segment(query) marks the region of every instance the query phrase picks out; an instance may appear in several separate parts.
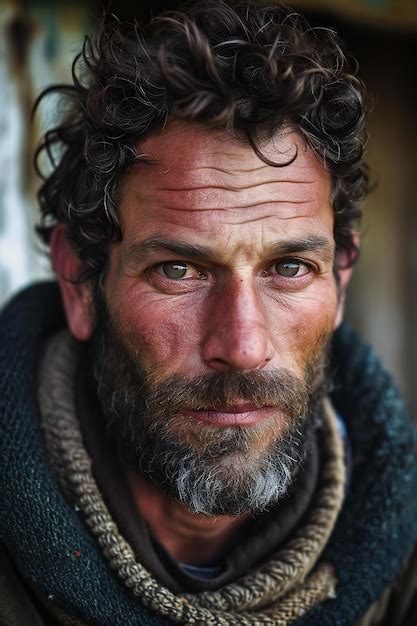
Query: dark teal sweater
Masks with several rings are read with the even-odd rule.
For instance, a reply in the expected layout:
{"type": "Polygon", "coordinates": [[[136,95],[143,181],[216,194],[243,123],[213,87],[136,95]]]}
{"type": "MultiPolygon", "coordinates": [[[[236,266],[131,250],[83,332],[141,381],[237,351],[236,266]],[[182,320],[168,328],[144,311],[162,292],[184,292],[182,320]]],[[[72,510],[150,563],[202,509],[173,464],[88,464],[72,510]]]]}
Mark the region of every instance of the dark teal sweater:
{"type": "MultiPolygon", "coordinates": [[[[72,616],[88,623],[103,626],[163,625],[170,622],[153,614],[134,597],[112,571],[76,512],[70,508],[57,488],[46,463],[38,427],[38,411],[36,395],[38,363],[45,337],[65,323],[56,284],[46,283],[31,287],[20,294],[6,307],[0,319],[0,540],[12,556],[18,570],[38,589],[72,616]]],[[[344,417],[352,450],[353,462],[349,492],[323,558],[334,565],[339,581],[336,598],[325,602],[297,621],[295,626],[351,626],[394,580],[417,541],[417,453],[416,433],[408,417],[403,403],[390,376],[384,370],[375,354],[352,330],[345,326],[337,332],[333,340],[332,357],[336,383],[332,398],[336,408],[344,417]]],[[[410,626],[417,623],[410,615],[410,626]]]]}

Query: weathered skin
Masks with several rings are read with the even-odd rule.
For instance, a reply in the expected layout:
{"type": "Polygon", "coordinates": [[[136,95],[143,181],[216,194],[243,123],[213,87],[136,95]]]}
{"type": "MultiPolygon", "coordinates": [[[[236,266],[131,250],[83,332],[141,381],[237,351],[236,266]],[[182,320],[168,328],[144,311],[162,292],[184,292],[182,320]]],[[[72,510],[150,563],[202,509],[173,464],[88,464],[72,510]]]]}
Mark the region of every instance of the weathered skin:
{"type": "MultiPolygon", "coordinates": [[[[171,123],[162,131],[149,137],[140,147],[140,152],[156,160],[154,164],[138,164],[122,179],[118,208],[123,235],[122,241],[111,245],[108,271],[103,285],[110,316],[133,354],[137,354],[143,366],[151,368],[158,380],[174,374],[193,377],[212,371],[286,368],[302,379],[305,366],[321,349],[324,341],[341,320],[345,289],[351,270],[340,270],[338,286],[333,273],[334,257],[333,218],[329,176],[323,165],[299,135],[287,130],[265,145],[262,151],[275,162],[287,163],[297,150],[295,161],[282,167],[273,167],[262,162],[247,144],[234,140],[225,132],[209,130],[191,123],[171,123]],[[187,270],[183,277],[172,279],[165,276],[162,264],[168,262],[186,262],[187,270]],[[281,276],[283,260],[300,264],[295,276],[281,276]],[[176,243],[205,249],[178,252],[171,249],[176,243]]],[[[177,559],[198,561],[214,554],[240,519],[231,517],[211,519],[190,513],[184,506],[166,499],[163,494],[130,472],[129,479],[139,507],[159,540],[177,559]]],[[[79,340],[89,339],[94,327],[94,313],[87,285],[76,286],[60,279],[70,329],[79,340]]],[[[59,275],[74,275],[80,267],[79,261],[66,242],[63,227],[57,227],[52,242],[53,257],[59,275]]]]}

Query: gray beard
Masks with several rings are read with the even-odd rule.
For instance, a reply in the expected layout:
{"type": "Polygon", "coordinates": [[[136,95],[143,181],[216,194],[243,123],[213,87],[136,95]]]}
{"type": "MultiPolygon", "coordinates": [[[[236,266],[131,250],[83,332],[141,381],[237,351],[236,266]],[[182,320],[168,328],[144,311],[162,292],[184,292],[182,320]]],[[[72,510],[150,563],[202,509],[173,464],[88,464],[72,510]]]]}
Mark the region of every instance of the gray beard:
{"type": "Polygon", "coordinates": [[[111,325],[109,316],[102,313],[93,341],[93,362],[99,397],[108,436],[117,443],[120,457],[170,496],[184,504],[189,510],[209,516],[255,514],[265,511],[286,495],[305,457],[310,432],[319,424],[318,407],[324,388],[312,390],[311,382],[316,374],[311,367],[306,370],[305,380],[300,380],[287,370],[214,373],[191,379],[175,376],[156,382],[156,376],[143,369],[124,344],[111,325]],[[183,410],[219,409],[237,400],[244,400],[259,406],[277,406],[277,415],[254,426],[219,428],[182,416],[183,410]],[[259,452],[257,444],[266,438],[268,442],[259,452]]]}

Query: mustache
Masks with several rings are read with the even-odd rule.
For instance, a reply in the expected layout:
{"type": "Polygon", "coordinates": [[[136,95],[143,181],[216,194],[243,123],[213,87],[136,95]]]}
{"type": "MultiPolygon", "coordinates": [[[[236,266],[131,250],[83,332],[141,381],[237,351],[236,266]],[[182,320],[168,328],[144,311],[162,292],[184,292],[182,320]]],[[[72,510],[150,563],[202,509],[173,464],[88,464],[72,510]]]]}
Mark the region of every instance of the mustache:
{"type": "Polygon", "coordinates": [[[306,374],[305,379],[300,379],[284,368],[267,371],[235,372],[215,372],[195,377],[191,379],[175,375],[160,381],[149,373],[138,377],[147,392],[143,395],[147,398],[147,408],[156,413],[168,411],[172,414],[184,410],[220,410],[240,402],[248,402],[259,408],[266,406],[276,407],[288,415],[299,415],[307,410],[312,393],[310,372],[306,374]]]}

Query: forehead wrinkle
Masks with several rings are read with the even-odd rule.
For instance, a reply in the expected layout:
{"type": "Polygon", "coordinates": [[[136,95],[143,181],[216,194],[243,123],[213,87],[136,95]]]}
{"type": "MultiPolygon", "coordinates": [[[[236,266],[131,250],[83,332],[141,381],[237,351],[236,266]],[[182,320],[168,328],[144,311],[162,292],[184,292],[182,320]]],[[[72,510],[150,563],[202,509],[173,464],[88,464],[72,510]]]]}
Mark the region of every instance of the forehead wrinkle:
{"type": "MultiPolygon", "coordinates": [[[[225,153],[212,150],[201,152],[185,154],[178,161],[178,146],[175,154],[171,154],[170,150],[166,149],[153,163],[146,163],[147,170],[146,177],[160,176],[160,189],[181,190],[177,183],[181,180],[187,188],[211,187],[224,186],[217,183],[216,173],[220,174],[220,179],[233,180],[232,184],[226,183],[224,187],[240,189],[239,185],[234,186],[236,178],[251,179],[256,179],[250,186],[255,186],[269,183],[274,184],[293,183],[310,184],[316,182],[309,179],[312,165],[316,171],[321,168],[315,158],[314,165],[309,158],[307,162],[302,157],[291,163],[284,162],[275,166],[263,163],[259,164],[261,159],[251,152],[225,153]],[[169,184],[170,177],[176,181],[174,185],[169,184]],[[163,178],[168,180],[165,186],[163,178]],[[287,167],[291,167],[291,172],[288,172],[287,167]],[[220,162],[224,155],[224,163],[220,162]]],[[[138,163],[133,168],[141,168],[142,164],[138,163]]],[[[242,188],[248,187],[243,183],[242,188]]]]}
{"type": "Polygon", "coordinates": [[[161,187],[157,189],[157,191],[168,192],[180,192],[188,193],[194,191],[199,191],[213,189],[217,189],[227,191],[237,191],[246,190],[262,186],[282,184],[314,184],[315,181],[309,180],[294,180],[286,179],[277,181],[275,178],[274,180],[260,181],[259,182],[247,185],[241,185],[237,186],[229,185],[225,186],[216,184],[210,184],[197,186],[183,187],[161,187]]]}
{"type": "MultiPolygon", "coordinates": [[[[284,200],[261,201],[256,203],[240,205],[234,205],[230,207],[205,207],[207,206],[193,208],[186,206],[181,207],[173,206],[166,206],[165,209],[175,211],[184,211],[188,213],[226,212],[232,212],[236,210],[241,210],[261,207],[267,205],[273,205],[277,204],[286,205],[304,205],[309,203],[309,200],[297,201],[290,201],[286,199],[284,200]]],[[[292,219],[300,217],[299,212],[295,215],[287,216],[279,216],[280,220],[292,219]]]]}
{"type": "MultiPolygon", "coordinates": [[[[313,202],[322,189],[324,181],[313,177],[313,179],[305,177],[305,171],[278,179],[270,175],[266,178],[259,180],[259,177],[241,177],[242,181],[236,180],[220,181],[215,177],[206,178],[202,176],[195,177],[189,172],[183,177],[179,175],[165,180],[159,180],[157,185],[152,189],[151,197],[145,198],[151,194],[142,192],[142,188],[138,188],[135,195],[151,200],[158,200],[169,206],[183,206],[208,208],[208,202],[213,209],[220,207],[241,208],[253,206],[269,202],[284,202],[288,204],[302,202],[313,202]]],[[[330,186],[326,182],[328,188],[330,200],[330,186]]]]}
{"type": "Polygon", "coordinates": [[[234,173],[248,173],[258,171],[270,167],[268,164],[264,164],[262,165],[245,169],[240,169],[234,168],[232,172],[223,168],[216,166],[207,165],[203,166],[195,166],[193,170],[199,170],[204,169],[211,170],[220,172],[226,174],[230,175],[234,175],[234,173]]]}
{"type": "Polygon", "coordinates": [[[269,165],[244,168],[241,157],[236,164],[230,163],[212,165],[207,162],[195,160],[187,166],[182,159],[181,163],[174,161],[170,166],[167,162],[163,170],[154,168],[149,174],[154,172],[161,175],[160,188],[181,189],[177,181],[183,182],[183,188],[215,187],[234,188],[245,188],[248,180],[250,185],[275,184],[313,184],[318,181],[319,176],[315,176],[311,180],[312,174],[318,175],[318,164],[314,165],[314,171],[312,171],[311,164],[305,164],[301,162],[292,163],[290,172],[286,167],[274,167],[269,165]],[[175,183],[170,185],[170,178],[174,179],[175,183]]]}
{"type": "Polygon", "coordinates": [[[270,205],[287,205],[294,206],[304,204],[314,204],[315,198],[319,190],[314,194],[307,194],[307,185],[302,185],[301,190],[298,186],[292,191],[287,191],[278,184],[268,186],[256,185],[257,188],[262,187],[259,191],[250,187],[246,189],[231,190],[225,187],[217,185],[216,187],[208,186],[204,188],[196,189],[167,190],[155,189],[152,194],[147,193],[143,194],[140,190],[136,197],[137,201],[143,200],[148,204],[152,203],[167,208],[192,211],[199,210],[203,211],[224,209],[229,210],[251,208],[270,205]]]}
{"type": "MultiPolygon", "coordinates": [[[[262,216],[249,218],[245,220],[241,220],[234,222],[230,222],[231,225],[240,226],[238,225],[243,224],[261,222],[270,219],[277,220],[277,216],[272,214],[267,215],[262,216]]],[[[279,222],[284,221],[284,222],[301,218],[306,219],[314,219],[313,217],[308,215],[302,214],[295,215],[289,216],[279,218],[279,222]]]]}

